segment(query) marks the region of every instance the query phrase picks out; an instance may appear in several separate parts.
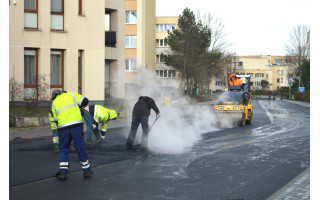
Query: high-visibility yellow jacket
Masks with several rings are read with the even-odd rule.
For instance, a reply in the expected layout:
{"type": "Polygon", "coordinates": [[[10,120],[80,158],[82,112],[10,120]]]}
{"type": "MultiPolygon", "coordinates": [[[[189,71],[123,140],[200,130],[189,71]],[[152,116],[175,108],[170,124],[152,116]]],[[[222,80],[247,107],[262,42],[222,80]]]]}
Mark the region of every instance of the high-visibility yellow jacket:
{"type": "MultiPolygon", "coordinates": [[[[51,124],[52,134],[53,138],[52,136],[53,142],[55,144],[59,144],[59,134],[57,125],[54,119],[52,111],[50,111],[49,114],[49,119],[51,124]]],[[[56,146],[54,147],[58,149],[59,147],[60,146],[56,146]]]]}
{"type": "Polygon", "coordinates": [[[86,98],[75,92],[67,93],[69,92],[64,92],[56,97],[52,104],[52,110],[53,116],[55,120],[58,124],[58,129],[61,129],[74,126],[79,126],[83,124],[82,119],[81,112],[79,106],[83,106],[82,101],[86,98]]]}
{"type": "Polygon", "coordinates": [[[56,124],[54,119],[53,114],[52,112],[49,112],[49,118],[51,126],[51,129],[54,130],[58,129],[57,124],[56,124]]]}
{"type": "Polygon", "coordinates": [[[106,132],[107,128],[107,124],[110,119],[113,119],[117,117],[117,112],[114,110],[110,110],[104,107],[99,105],[95,105],[94,110],[93,119],[98,123],[102,123],[101,131],[104,132],[106,132]]]}

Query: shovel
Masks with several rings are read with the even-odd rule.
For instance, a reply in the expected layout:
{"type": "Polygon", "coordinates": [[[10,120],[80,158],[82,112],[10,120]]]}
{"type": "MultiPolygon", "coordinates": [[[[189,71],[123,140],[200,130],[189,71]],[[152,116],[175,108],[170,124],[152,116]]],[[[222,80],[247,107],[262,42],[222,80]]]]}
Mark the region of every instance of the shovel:
{"type": "Polygon", "coordinates": [[[156,122],[157,120],[160,116],[160,115],[157,117],[156,118],[150,127],[149,127],[148,131],[149,133],[156,122]]]}

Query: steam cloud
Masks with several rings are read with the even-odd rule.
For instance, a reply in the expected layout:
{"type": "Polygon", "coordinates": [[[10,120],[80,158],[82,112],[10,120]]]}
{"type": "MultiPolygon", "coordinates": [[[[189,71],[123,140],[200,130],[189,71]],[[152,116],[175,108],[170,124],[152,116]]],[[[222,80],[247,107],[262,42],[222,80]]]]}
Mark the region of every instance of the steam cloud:
{"type": "MultiPolygon", "coordinates": [[[[149,133],[149,138],[148,149],[156,153],[175,154],[183,153],[193,147],[201,138],[201,133],[217,131],[216,124],[217,119],[213,111],[213,106],[203,105],[189,104],[186,98],[178,97],[176,90],[174,92],[164,89],[160,89],[160,85],[156,81],[151,72],[144,70],[139,72],[139,76],[138,82],[141,87],[126,92],[127,96],[127,102],[132,109],[127,112],[131,112],[134,105],[140,96],[149,96],[155,99],[157,105],[160,111],[161,115],[149,133]],[[162,97],[166,96],[171,97],[172,101],[170,105],[165,105],[162,97]]],[[[149,118],[149,125],[151,126],[155,118],[155,114],[153,110],[151,110],[151,114],[149,118]]],[[[135,139],[137,144],[141,139],[141,127],[140,125],[135,139]]],[[[175,83],[176,88],[179,83],[175,83]]]]}

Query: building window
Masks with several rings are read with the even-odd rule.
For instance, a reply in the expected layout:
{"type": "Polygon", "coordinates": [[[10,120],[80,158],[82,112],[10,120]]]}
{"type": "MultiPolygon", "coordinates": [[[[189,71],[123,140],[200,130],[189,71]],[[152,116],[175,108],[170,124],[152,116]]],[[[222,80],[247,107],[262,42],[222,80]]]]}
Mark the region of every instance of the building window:
{"type": "Polygon", "coordinates": [[[261,84],[261,82],[260,81],[256,81],[255,84],[255,86],[260,86],[261,84]]]}
{"type": "Polygon", "coordinates": [[[277,74],[279,75],[283,75],[283,70],[277,70],[277,74]]]}
{"type": "Polygon", "coordinates": [[[175,70],[156,70],[156,77],[159,78],[175,78],[175,70]]]}
{"type": "Polygon", "coordinates": [[[268,74],[266,74],[266,79],[268,79],[268,74]]]}
{"type": "Polygon", "coordinates": [[[37,99],[37,87],[36,87],[38,79],[38,50],[36,49],[25,49],[24,52],[24,99],[37,99]]]}
{"type": "Polygon", "coordinates": [[[277,78],[277,83],[280,83],[280,78],[277,78]]]}
{"type": "Polygon", "coordinates": [[[137,24],[137,12],[135,11],[126,11],[126,23],[129,24],[137,24]]]}
{"type": "Polygon", "coordinates": [[[280,79],[281,83],[283,83],[283,78],[280,79]]]}
{"type": "Polygon", "coordinates": [[[126,67],[126,71],[136,71],[137,67],[136,69],[136,59],[126,59],[125,61],[126,67]]]}
{"type": "Polygon", "coordinates": [[[83,61],[82,63],[83,57],[83,50],[79,50],[78,53],[78,93],[81,94],[82,94],[82,69],[83,67],[82,68],[83,61]]]}
{"type": "Polygon", "coordinates": [[[38,27],[38,0],[24,0],[24,28],[27,29],[37,29],[38,27]]]}
{"type": "Polygon", "coordinates": [[[161,54],[160,55],[156,55],[156,63],[164,63],[165,62],[164,59],[164,57],[167,55],[161,54]]]}
{"type": "Polygon", "coordinates": [[[125,36],[125,48],[136,48],[137,45],[136,42],[137,39],[135,35],[128,35],[130,36],[125,36]]]}
{"type": "Polygon", "coordinates": [[[282,59],[275,59],[275,63],[280,64],[278,65],[282,64],[282,59]]]}
{"type": "Polygon", "coordinates": [[[176,25],[174,24],[157,24],[156,27],[156,32],[168,32],[166,31],[172,32],[173,30],[174,28],[175,30],[176,25]]]}
{"type": "Polygon", "coordinates": [[[156,39],[156,47],[169,47],[169,45],[166,39],[156,39]]]}
{"type": "Polygon", "coordinates": [[[82,8],[83,4],[82,0],[78,0],[79,7],[78,14],[81,15],[82,15],[82,8]]]}
{"type": "Polygon", "coordinates": [[[105,31],[111,31],[111,22],[110,13],[106,13],[105,16],[105,31]]]}
{"type": "Polygon", "coordinates": [[[254,73],[248,73],[246,74],[251,76],[249,77],[254,77],[254,73]]]}
{"type": "Polygon", "coordinates": [[[64,87],[64,51],[62,50],[53,50],[51,51],[50,62],[50,86],[52,90],[55,89],[63,89],[64,87]]]}
{"type": "Polygon", "coordinates": [[[255,76],[257,78],[261,77],[259,78],[264,78],[264,74],[262,73],[256,73],[255,76]]]}
{"type": "Polygon", "coordinates": [[[64,30],[64,0],[51,0],[51,30],[64,30]]]}
{"type": "Polygon", "coordinates": [[[243,66],[243,62],[241,61],[242,62],[238,62],[238,66],[240,67],[243,66]]]}

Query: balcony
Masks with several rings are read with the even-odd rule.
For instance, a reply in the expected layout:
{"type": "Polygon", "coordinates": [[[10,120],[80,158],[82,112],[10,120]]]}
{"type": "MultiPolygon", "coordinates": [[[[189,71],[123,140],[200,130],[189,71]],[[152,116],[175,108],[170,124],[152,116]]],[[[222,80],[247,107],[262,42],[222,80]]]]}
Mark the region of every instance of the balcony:
{"type": "Polygon", "coordinates": [[[110,31],[106,31],[105,34],[105,47],[115,47],[116,43],[116,32],[110,31]]]}

